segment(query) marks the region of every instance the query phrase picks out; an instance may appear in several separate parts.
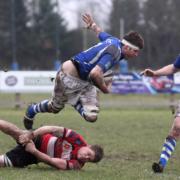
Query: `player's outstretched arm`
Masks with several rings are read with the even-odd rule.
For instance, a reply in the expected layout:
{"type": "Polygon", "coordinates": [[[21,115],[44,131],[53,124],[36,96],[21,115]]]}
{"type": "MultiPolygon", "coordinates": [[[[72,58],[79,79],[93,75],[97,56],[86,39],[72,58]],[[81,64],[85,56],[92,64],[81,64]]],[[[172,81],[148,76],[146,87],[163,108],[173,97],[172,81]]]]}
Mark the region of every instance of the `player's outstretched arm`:
{"type": "Polygon", "coordinates": [[[140,73],[141,77],[142,75],[146,76],[151,77],[155,76],[155,74],[153,70],[149,69],[146,69],[140,73]]]}
{"type": "Polygon", "coordinates": [[[154,71],[150,69],[145,69],[142,73],[141,71],[141,75],[150,76],[148,77],[158,76],[169,75],[174,73],[178,71],[174,66],[173,64],[169,64],[169,65],[163,67],[159,69],[154,71]]]}
{"type": "Polygon", "coordinates": [[[91,16],[92,15],[90,15],[86,13],[87,14],[82,15],[82,18],[84,22],[85,22],[87,26],[85,27],[88,29],[90,29],[95,32],[98,37],[99,35],[99,33],[103,31],[102,30],[95,22],[91,16]]]}

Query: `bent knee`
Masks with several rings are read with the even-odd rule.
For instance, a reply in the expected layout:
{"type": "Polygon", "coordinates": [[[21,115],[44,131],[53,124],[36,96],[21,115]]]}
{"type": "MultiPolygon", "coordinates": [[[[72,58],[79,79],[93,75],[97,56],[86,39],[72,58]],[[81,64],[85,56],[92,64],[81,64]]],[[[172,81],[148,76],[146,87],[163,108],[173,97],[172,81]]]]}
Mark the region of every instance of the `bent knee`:
{"type": "Polygon", "coordinates": [[[99,111],[99,108],[96,106],[85,105],[84,108],[84,117],[86,121],[91,122],[95,122],[97,119],[99,111]]]}
{"type": "Polygon", "coordinates": [[[55,104],[51,102],[49,105],[49,112],[56,114],[60,112],[64,107],[64,105],[55,105],[55,104]]]}
{"type": "Polygon", "coordinates": [[[89,122],[93,122],[91,123],[96,122],[97,118],[97,115],[93,115],[89,116],[88,115],[84,115],[85,120],[89,122]]]}

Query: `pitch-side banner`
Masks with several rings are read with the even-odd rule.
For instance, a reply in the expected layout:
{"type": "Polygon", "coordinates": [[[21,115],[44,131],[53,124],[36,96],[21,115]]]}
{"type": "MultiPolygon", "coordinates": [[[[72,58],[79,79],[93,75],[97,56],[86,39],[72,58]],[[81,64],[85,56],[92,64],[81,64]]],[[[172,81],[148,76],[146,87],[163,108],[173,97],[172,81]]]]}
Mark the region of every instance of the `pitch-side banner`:
{"type": "MultiPolygon", "coordinates": [[[[130,73],[117,74],[113,76],[112,91],[112,93],[119,94],[129,94],[127,93],[136,94],[147,94],[168,93],[180,93],[180,73],[173,74],[175,75],[173,76],[166,76],[150,78],[142,76],[135,72],[128,72],[130,73]]],[[[17,93],[48,93],[53,91],[54,84],[53,80],[56,74],[56,71],[7,71],[9,72],[0,71],[0,92],[17,93]]]]}
{"type": "Polygon", "coordinates": [[[113,80],[112,89],[112,93],[119,94],[129,94],[127,93],[136,94],[148,94],[167,93],[180,93],[180,73],[177,73],[173,76],[169,76],[153,77],[153,78],[141,76],[138,73],[134,72],[130,72],[128,73],[118,74],[114,75],[113,80]]]}
{"type": "Polygon", "coordinates": [[[56,71],[7,71],[9,72],[0,71],[0,92],[19,93],[37,93],[35,92],[41,93],[52,92],[54,83],[53,80],[56,74],[56,71]]]}

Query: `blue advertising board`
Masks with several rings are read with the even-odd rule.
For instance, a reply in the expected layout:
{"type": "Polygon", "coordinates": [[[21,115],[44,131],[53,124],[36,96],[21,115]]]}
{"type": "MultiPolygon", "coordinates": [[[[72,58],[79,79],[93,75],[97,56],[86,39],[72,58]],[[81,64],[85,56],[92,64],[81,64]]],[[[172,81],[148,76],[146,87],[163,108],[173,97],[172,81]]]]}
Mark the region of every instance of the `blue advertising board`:
{"type": "Polygon", "coordinates": [[[136,72],[130,72],[126,73],[122,73],[116,74],[113,76],[112,90],[112,93],[119,94],[130,94],[128,93],[135,94],[148,94],[167,93],[179,93],[180,91],[180,84],[176,84],[175,85],[173,76],[169,76],[153,77],[147,77],[141,76],[136,72]]]}

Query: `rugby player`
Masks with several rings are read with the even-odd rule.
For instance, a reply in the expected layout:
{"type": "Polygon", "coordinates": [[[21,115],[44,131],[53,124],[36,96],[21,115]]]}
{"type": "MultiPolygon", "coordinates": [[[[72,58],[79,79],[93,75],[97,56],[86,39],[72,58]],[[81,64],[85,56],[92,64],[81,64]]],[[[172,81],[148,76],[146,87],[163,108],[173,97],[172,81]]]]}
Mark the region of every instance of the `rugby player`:
{"type": "MultiPolygon", "coordinates": [[[[173,152],[174,152],[176,145],[178,139],[179,141],[180,135],[180,101],[176,109],[174,121],[171,128],[169,133],[166,138],[161,151],[159,161],[153,163],[152,168],[155,173],[162,173],[166,166],[168,161],[171,157],[173,152]]],[[[151,77],[156,77],[160,76],[173,74],[179,71],[180,71],[180,55],[178,55],[175,60],[172,64],[169,64],[157,70],[147,69],[146,69],[140,74],[151,77]]]]}
{"type": "Polygon", "coordinates": [[[60,70],[57,73],[55,80],[55,84],[53,94],[51,100],[44,100],[41,102],[29,105],[26,112],[23,120],[26,129],[32,129],[34,117],[38,113],[50,112],[48,113],[57,113],[63,109],[66,104],[71,104],[80,114],[86,121],[91,122],[96,122],[99,111],[99,105],[97,89],[98,88],[104,93],[109,93],[111,88],[112,78],[103,78],[109,75],[109,70],[110,70],[117,65],[119,65],[119,61],[123,59],[130,59],[138,56],[140,51],[143,47],[144,43],[143,39],[139,33],[132,31],[125,35],[122,40],[119,39],[103,31],[95,22],[89,14],[83,15],[83,20],[86,24],[87,28],[95,32],[100,41],[99,43],[84,51],[74,56],[69,60],[65,61],[62,65],[60,70]]]}
{"type": "Polygon", "coordinates": [[[96,163],[100,161],[103,157],[104,153],[102,147],[98,145],[88,145],[82,136],[74,131],[63,127],[55,126],[43,126],[33,131],[23,131],[13,124],[4,120],[0,120],[0,130],[6,134],[10,135],[12,137],[18,142],[17,146],[6,153],[0,156],[0,167],[25,167],[32,164],[36,164],[40,162],[43,162],[47,164],[60,170],[79,170],[88,162],[96,163]]]}

